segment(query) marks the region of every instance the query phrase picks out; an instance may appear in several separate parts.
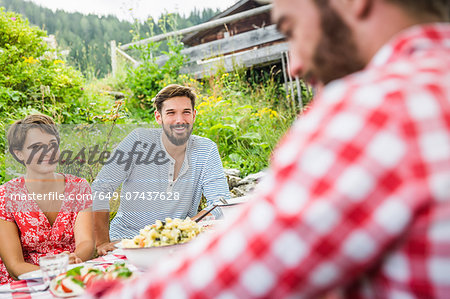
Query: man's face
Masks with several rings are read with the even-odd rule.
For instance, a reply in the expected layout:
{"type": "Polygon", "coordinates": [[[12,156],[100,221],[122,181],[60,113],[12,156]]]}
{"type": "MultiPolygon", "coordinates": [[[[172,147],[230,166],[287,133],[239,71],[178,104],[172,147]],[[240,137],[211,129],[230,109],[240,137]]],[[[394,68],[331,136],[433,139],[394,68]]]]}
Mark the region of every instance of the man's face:
{"type": "Polygon", "coordinates": [[[286,35],[290,43],[290,67],[291,75],[301,77],[313,84],[320,82],[326,84],[334,80],[360,70],[364,67],[364,63],[359,57],[357,48],[353,38],[351,30],[344,22],[337,12],[329,5],[327,0],[275,0],[272,17],[280,32],[286,35]]]}
{"type": "Polygon", "coordinates": [[[165,134],[171,143],[177,146],[185,144],[189,138],[193,129],[193,124],[195,120],[196,112],[192,107],[190,99],[186,97],[173,97],[163,102],[161,112],[155,111],[155,117],[157,121],[162,127],[165,134]]]}

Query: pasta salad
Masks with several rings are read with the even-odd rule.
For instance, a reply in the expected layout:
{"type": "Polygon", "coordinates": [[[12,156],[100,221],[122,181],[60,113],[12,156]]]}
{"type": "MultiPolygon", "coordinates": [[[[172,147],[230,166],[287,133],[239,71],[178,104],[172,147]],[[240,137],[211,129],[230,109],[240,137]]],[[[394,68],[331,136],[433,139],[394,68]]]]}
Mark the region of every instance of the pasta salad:
{"type": "Polygon", "coordinates": [[[175,218],[176,219],[166,218],[164,223],[158,219],[154,224],[146,226],[146,227],[140,230],[140,234],[131,239],[126,239],[122,240],[122,246],[125,248],[131,248],[154,247],[164,246],[184,243],[190,241],[203,231],[202,227],[188,217],[183,220],[175,218]]]}

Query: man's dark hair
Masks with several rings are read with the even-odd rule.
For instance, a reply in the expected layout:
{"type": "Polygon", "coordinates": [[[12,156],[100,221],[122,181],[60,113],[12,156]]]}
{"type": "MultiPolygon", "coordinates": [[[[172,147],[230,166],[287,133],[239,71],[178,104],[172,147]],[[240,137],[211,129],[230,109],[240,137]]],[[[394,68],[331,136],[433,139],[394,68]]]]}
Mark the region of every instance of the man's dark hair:
{"type": "MultiPolygon", "coordinates": [[[[411,14],[417,16],[421,16],[426,14],[431,15],[437,17],[442,21],[450,21],[450,0],[380,0],[395,4],[402,7],[411,14]]],[[[328,4],[329,0],[315,0],[318,5],[322,7],[328,4]]]]}
{"type": "Polygon", "coordinates": [[[424,14],[429,14],[434,16],[439,17],[440,20],[444,21],[448,21],[450,17],[450,0],[384,0],[388,2],[394,3],[403,7],[410,12],[415,15],[419,16],[424,14]]]}
{"type": "Polygon", "coordinates": [[[191,88],[175,84],[171,84],[162,89],[155,97],[154,100],[154,104],[157,111],[161,113],[162,109],[162,106],[163,102],[169,99],[176,97],[186,97],[190,99],[192,105],[192,109],[194,109],[196,96],[194,92],[191,88]]]}
{"type": "Polygon", "coordinates": [[[29,130],[35,128],[41,129],[40,130],[56,137],[58,144],[60,143],[59,133],[53,119],[48,116],[40,114],[33,114],[28,116],[21,120],[14,122],[8,130],[7,134],[7,138],[9,147],[9,152],[11,153],[15,160],[24,165],[24,162],[18,158],[14,152],[15,150],[20,151],[22,150],[29,130]]]}

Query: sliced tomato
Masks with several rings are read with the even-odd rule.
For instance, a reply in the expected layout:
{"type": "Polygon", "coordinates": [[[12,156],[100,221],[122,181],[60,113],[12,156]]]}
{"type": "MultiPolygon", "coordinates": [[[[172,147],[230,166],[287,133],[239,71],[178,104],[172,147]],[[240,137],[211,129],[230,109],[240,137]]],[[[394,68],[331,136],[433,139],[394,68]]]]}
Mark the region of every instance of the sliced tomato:
{"type": "Polygon", "coordinates": [[[97,280],[100,279],[101,276],[99,275],[91,275],[91,276],[86,279],[88,280],[84,280],[84,282],[86,286],[90,286],[92,284],[97,280]]]}
{"type": "Polygon", "coordinates": [[[72,289],[70,287],[66,286],[64,282],[66,282],[66,285],[68,281],[66,280],[62,280],[61,283],[61,287],[63,291],[63,292],[67,293],[71,293],[72,291],[72,289]]]}

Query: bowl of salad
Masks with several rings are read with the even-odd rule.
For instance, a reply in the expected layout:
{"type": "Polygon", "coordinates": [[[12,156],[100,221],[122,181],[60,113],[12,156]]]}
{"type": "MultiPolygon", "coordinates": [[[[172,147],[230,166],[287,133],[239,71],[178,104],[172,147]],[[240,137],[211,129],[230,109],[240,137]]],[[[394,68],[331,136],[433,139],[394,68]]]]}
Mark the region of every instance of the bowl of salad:
{"type": "Polygon", "coordinates": [[[203,227],[189,218],[183,220],[177,219],[166,218],[164,222],[159,220],[154,223],[140,230],[140,234],[131,239],[124,239],[115,246],[123,250],[129,262],[139,268],[147,268],[160,260],[176,253],[179,254],[188,242],[194,239],[205,230],[203,227]]]}

